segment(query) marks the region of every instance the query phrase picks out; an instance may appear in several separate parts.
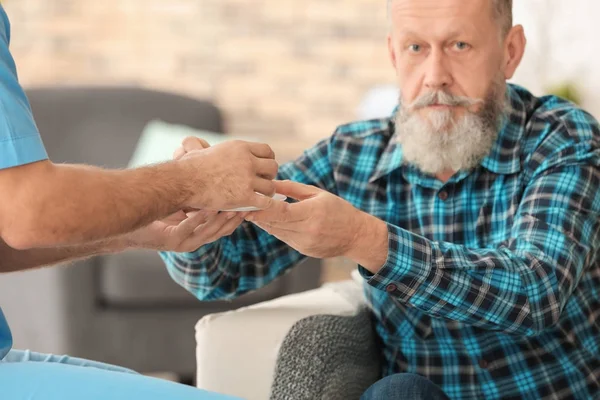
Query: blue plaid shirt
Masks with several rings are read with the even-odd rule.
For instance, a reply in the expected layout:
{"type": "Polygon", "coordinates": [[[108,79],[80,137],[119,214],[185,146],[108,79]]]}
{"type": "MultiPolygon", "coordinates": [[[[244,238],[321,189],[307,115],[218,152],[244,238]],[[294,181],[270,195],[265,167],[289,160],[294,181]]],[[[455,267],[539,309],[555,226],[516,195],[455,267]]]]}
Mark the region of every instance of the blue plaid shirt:
{"type": "MultiPolygon", "coordinates": [[[[590,399],[600,394],[600,267],[598,261],[600,210],[600,132],[598,124],[589,114],[555,97],[537,98],[520,87],[508,85],[509,113],[490,153],[474,171],[457,173],[446,184],[403,162],[402,148],[396,143],[392,118],[359,122],[339,127],[333,135],[308,151],[295,162],[281,167],[279,178],[314,185],[342,197],[356,207],[389,223],[389,258],[376,276],[361,268],[367,296],[383,346],[385,375],[401,372],[417,373],[433,381],[452,399],[573,399],[590,399]]],[[[209,300],[231,298],[265,285],[301,261],[305,256],[247,222],[232,235],[189,254],[162,253],[171,276],[200,299],[209,300]]]]}

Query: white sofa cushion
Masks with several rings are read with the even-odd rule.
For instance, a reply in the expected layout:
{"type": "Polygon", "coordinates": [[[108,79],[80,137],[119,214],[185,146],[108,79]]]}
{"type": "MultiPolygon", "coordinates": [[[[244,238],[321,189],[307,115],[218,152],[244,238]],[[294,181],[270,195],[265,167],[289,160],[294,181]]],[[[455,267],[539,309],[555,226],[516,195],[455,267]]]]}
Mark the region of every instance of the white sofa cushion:
{"type": "Polygon", "coordinates": [[[321,288],[298,294],[288,296],[229,312],[209,315],[201,319],[196,326],[197,354],[197,384],[199,388],[242,397],[249,400],[263,400],[269,398],[279,349],[288,332],[297,321],[310,316],[322,314],[339,315],[354,315],[364,303],[362,288],[354,280],[325,285],[321,288]]]}

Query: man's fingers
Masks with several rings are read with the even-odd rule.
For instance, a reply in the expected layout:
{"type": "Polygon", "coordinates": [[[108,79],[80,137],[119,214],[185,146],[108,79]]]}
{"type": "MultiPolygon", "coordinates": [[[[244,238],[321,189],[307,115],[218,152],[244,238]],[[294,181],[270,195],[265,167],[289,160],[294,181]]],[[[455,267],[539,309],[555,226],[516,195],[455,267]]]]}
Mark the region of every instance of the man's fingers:
{"type": "Polygon", "coordinates": [[[198,226],[205,224],[210,217],[208,216],[206,212],[200,211],[195,212],[187,214],[187,218],[180,223],[176,228],[177,236],[185,238],[193,234],[193,233],[198,226]]]}
{"type": "Polygon", "coordinates": [[[202,139],[195,137],[187,137],[182,141],[182,145],[174,151],[173,156],[173,160],[179,160],[189,152],[197,150],[202,150],[210,147],[210,144],[206,141],[202,139]]]}
{"type": "Polygon", "coordinates": [[[251,153],[257,157],[267,159],[273,159],[276,157],[275,156],[274,152],[270,146],[266,144],[256,143],[249,143],[251,153]]]}
{"type": "Polygon", "coordinates": [[[181,146],[176,149],[173,154],[173,158],[174,160],[178,160],[182,158],[186,153],[185,149],[181,146]]]}
{"type": "Polygon", "coordinates": [[[186,211],[186,216],[189,218],[195,217],[197,215],[200,219],[202,221],[201,224],[203,224],[207,222],[212,218],[218,214],[218,211],[206,210],[192,210],[190,211],[186,211]]]}
{"type": "Polygon", "coordinates": [[[295,209],[291,209],[296,205],[289,205],[287,202],[269,199],[271,202],[270,206],[265,208],[260,211],[251,212],[246,219],[253,222],[270,222],[274,221],[285,222],[294,222],[302,219],[302,216],[295,212],[295,209]]]}
{"type": "Polygon", "coordinates": [[[165,218],[165,220],[168,220],[169,222],[173,221],[177,221],[181,222],[187,218],[189,218],[183,210],[180,210],[172,214],[165,218]]]}
{"type": "MultiPolygon", "coordinates": [[[[272,197],[275,193],[275,185],[274,181],[259,178],[255,178],[253,185],[253,190],[265,196],[259,196],[262,197],[267,196],[268,198],[272,197]]],[[[267,207],[259,207],[262,209],[267,207]]],[[[271,204],[268,202],[267,206],[271,204]]]]}
{"type": "Polygon", "coordinates": [[[264,231],[280,240],[287,243],[289,238],[288,235],[289,233],[283,230],[281,230],[270,225],[266,223],[253,223],[256,225],[264,231]]]}
{"type": "Polygon", "coordinates": [[[238,213],[232,212],[222,212],[212,217],[202,226],[197,229],[198,233],[202,235],[205,238],[209,238],[215,235],[221,228],[224,225],[230,220],[236,217],[238,213]]]}
{"type": "Polygon", "coordinates": [[[276,193],[282,194],[293,199],[302,201],[313,197],[320,193],[321,189],[311,186],[287,180],[285,181],[275,181],[275,185],[276,193]]]}
{"type": "Polygon", "coordinates": [[[195,137],[191,136],[185,138],[182,143],[183,148],[186,153],[191,151],[198,150],[202,150],[210,147],[210,144],[206,141],[202,139],[195,137]]]}
{"type": "Polygon", "coordinates": [[[255,194],[252,198],[249,204],[250,206],[255,207],[261,210],[270,209],[272,205],[276,203],[276,201],[272,199],[272,196],[275,192],[274,188],[268,188],[266,184],[263,188],[256,188],[257,184],[256,181],[254,185],[256,191],[260,193],[263,192],[272,193],[269,195],[255,194]]]}
{"type": "Polygon", "coordinates": [[[266,179],[271,180],[275,179],[277,175],[279,167],[278,163],[274,160],[270,159],[256,159],[256,171],[258,175],[266,179]]]}
{"type": "Polygon", "coordinates": [[[266,227],[270,229],[275,229],[291,233],[298,233],[300,227],[298,222],[290,222],[268,221],[264,221],[260,222],[256,221],[258,222],[253,222],[254,224],[259,225],[266,227]]]}
{"type": "Polygon", "coordinates": [[[253,222],[253,224],[257,226],[261,229],[270,234],[272,229],[271,225],[265,222],[253,222]]]}
{"type": "Polygon", "coordinates": [[[195,209],[190,211],[189,211],[186,213],[193,214],[197,212],[198,212],[204,215],[207,219],[214,216],[218,214],[218,211],[210,210],[206,209],[200,210],[195,209]]]}
{"type": "Polygon", "coordinates": [[[241,215],[233,214],[221,213],[213,218],[213,220],[200,227],[190,236],[183,241],[181,247],[190,251],[194,251],[207,244],[215,241],[223,235],[219,236],[220,232],[226,229],[230,229],[239,225],[243,220],[241,215]],[[228,218],[232,215],[233,215],[233,218],[228,218]],[[237,223],[231,221],[237,221],[237,223]]]}
{"type": "Polygon", "coordinates": [[[213,242],[223,237],[231,235],[244,221],[243,215],[237,215],[229,220],[223,225],[221,227],[215,234],[208,238],[207,243],[213,242]]]}

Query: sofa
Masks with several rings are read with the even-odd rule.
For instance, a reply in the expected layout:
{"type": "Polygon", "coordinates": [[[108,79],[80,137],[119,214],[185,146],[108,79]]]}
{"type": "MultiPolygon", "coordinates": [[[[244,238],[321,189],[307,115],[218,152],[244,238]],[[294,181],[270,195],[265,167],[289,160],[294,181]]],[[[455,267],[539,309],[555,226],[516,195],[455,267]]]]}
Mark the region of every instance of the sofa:
{"type": "Polygon", "coordinates": [[[288,296],[235,310],[205,316],[196,324],[197,387],[204,389],[240,397],[249,400],[357,400],[381,375],[381,356],[371,317],[363,293],[363,280],[355,270],[352,280],[328,283],[320,288],[288,296]]]}
{"type": "MultiPolygon", "coordinates": [[[[0,302],[12,328],[15,347],[93,359],[123,366],[142,372],[171,372],[191,381],[195,371],[194,342],[193,328],[197,320],[207,315],[226,311],[317,287],[320,279],[320,260],[311,260],[263,289],[232,301],[201,302],[172,281],[157,253],[150,251],[130,251],[120,254],[97,257],[62,267],[0,275],[0,302]]],[[[84,163],[113,168],[126,168],[141,133],[148,122],[155,119],[215,132],[224,132],[221,112],[209,102],[172,94],[138,88],[117,87],[111,88],[87,87],[55,88],[32,88],[27,91],[35,118],[50,157],[55,162],[84,163]]]]}

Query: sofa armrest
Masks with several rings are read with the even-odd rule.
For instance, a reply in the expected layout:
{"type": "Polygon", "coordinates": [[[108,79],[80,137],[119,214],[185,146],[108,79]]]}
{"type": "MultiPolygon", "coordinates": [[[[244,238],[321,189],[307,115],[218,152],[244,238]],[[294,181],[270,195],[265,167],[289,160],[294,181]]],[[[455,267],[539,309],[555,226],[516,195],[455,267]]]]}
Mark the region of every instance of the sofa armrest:
{"type": "Polygon", "coordinates": [[[282,344],[293,326],[299,321],[307,317],[324,314],[347,316],[356,315],[364,306],[362,288],[353,281],[345,281],[302,293],[288,296],[229,312],[209,315],[201,319],[196,326],[197,356],[197,384],[199,388],[237,396],[250,400],[263,400],[269,398],[275,374],[278,355],[282,344]]]}

